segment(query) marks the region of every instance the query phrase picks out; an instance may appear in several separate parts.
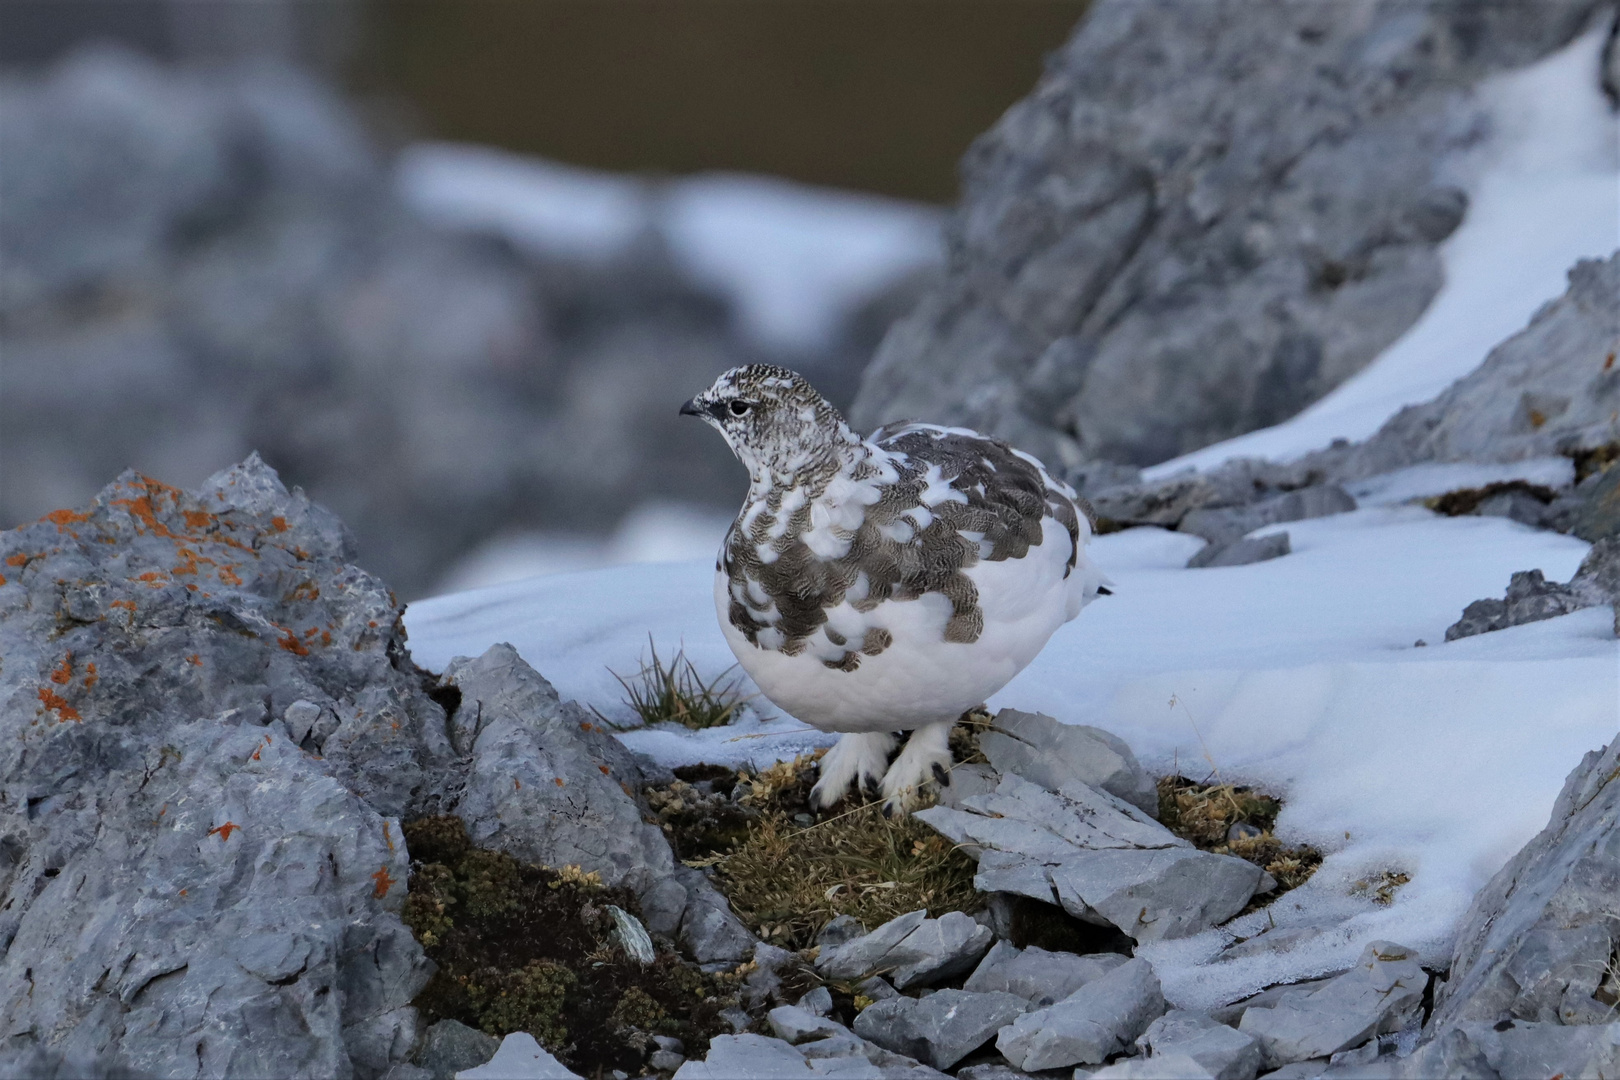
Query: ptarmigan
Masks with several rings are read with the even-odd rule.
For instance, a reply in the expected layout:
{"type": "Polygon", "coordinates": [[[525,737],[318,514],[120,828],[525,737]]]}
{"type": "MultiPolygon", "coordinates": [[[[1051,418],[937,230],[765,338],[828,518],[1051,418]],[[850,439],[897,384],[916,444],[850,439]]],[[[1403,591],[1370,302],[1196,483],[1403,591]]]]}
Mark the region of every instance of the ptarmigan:
{"type": "Polygon", "coordinates": [[[811,801],[824,808],[840,800],[853,782],[880,782],[887,812],[904,811],[925,781],[948,782],[949,732],[960,715],[995,693],[1039,653],[1053,633],[1106,587],[1106,580],[1088,560],[1084,549],[1092,534],[1090,507],[1032,457],[999,440],[965,429],[913,423],[888,426],[863,440],[803,377],[783,367],[752,365],[730,369],[680,409],[714,426],[751,474],[744,507],[725,537],[716,567],[715,596],[721,629],[741,665],[766,697],[786,712],[821,730],[845,733],[823,760],[811,801]],[[913,734],[891,767],[887,758],[901,729],[913,734]]]}

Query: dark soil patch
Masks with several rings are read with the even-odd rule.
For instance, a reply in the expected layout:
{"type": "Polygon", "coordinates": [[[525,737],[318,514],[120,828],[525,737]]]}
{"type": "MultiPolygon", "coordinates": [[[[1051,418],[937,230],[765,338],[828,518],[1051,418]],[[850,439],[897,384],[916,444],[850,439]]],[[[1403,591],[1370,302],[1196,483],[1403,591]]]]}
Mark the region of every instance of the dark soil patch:
{"type": "Polygon", "coordinates": [[[1477,488],[1460,489],[1438,496],[1424,500],[1424,505],[1430,509],[1445,516],[1462,516],[1474,513],[1482,503],[1500,495],[1515,493],[1521,493],[1536,499],[1544,505],[1551,503],[1558,494],[1549,488],[1522,480],[1510,480],[1490,484],[1477,488]]]}
{"type": "Polygon", "coordinates": [[[1574,451],[1568,454],[1574,464],[1576,483],[1580,483],[1590,476],[1603,472],[1620,459],[1620,442],[1611,442],[1595,448],[1574,451]]]}
{"type": "Polygon", "coordinates": [[[1277,889],[1251,902],[1251,907],[1265,906],[1282,894],[1305,883],[1323,861],[1321,853],[1309,845],[1286,846],[1272,834],[1282,804],[1278,800],[1241,786],[1200,783],[1181,776],[1166,776],[1158,781],[1160,821],[1172,832],[1203,850],[1240,857],[1261,867],[1278,881],[1277,889]],[[1233,825],[1246,827],[1233,832],[1233,825]]]}
{"type": "Polygon", "coordinates": [[[628,957],[615,941],[609,904],[640,916],[634,897],[626,890],[603,887],[595,875],[522,863],[506,854],[473,847],[459,817],[427,817],[403,824],[413,860],[403,918],[440,969],[414,1001],[425,1023],[451,1018],[500,1037],[513,1031],[528,1031],[569,1067],[594,1078],[615,1069],[641,1074],[655,1034],[680,1037],[691,1056],[703,1056],[711,1036],[731,1029],[717,1014],[735,1001],[722,984],[667,950],[645,967],[628,957]]]}

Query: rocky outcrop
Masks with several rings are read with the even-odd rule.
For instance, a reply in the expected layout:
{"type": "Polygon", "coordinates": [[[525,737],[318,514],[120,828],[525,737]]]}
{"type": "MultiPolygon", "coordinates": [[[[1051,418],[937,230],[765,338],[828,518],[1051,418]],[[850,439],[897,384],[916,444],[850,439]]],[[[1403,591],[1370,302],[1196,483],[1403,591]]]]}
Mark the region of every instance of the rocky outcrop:
{"type": "MultiPolygon", "coordinates": [[[[405,1062],[419,1043],[413,1000],[432,968],[401,916],[411,865],[401,819],[458,813],[479,844],[632,888],[661,914],[660,934],[693,940],[686,927],[732,923],[732,938],[753,941],[707,882],[670,885],[673,859],[660,833],[639,817],[640,763],[504,646],[433,678],[410,662],[398,599],[377,579],[353,566],[348,531],[254,456],[188,493],[127,472],[83,511],[63,510],[0,536],[0,946],[0,1069],[222,1076],[415,1076],[405,1062]]],[[[727,938],[731,958],[748,950],[727,938]]]]}
{"type": "Polygon", "coordinates": [[[1616,636],[1620,636],[1620,535],[1600,539],[1591,549],[1569,583],[1547,582],[1540,570],[1516,572],[1511,577],[1504,599],[1484,599],[1468,604],[1460,619],[1446,630],[1445,639],[1449,641],[1552,618],[1592,606],[1612,606],[1616,636]]]}
{"type": "Polygon", "coordinates": [[[1486,1026],[1507,1022],[1577,1026],[1612,1022],[1620,983],[1613,955],[1620,944],[1620,739],[1603,749],[1591,752],[1567,778],[1545,829],[1506,864],[1478,895],[1460,927],[1449,978],[1437,994],[1430,1030],[1437,1035],[1474,1020],[1486,1026]]]}
{"type": "Polygon", "coordinates": [[[1466,94],[1484,75],[1529,63],[1571,40],[1606,8],[1596,0],[1558,0],[1533,6],[1387,2],[1323,4],[1098,0],[1033,92],[975,144],[964,164],[964,198],[949,233],[950,273],[887,336],[865,377],[853,416],[861,426],[911,415],[998,433],[1061,468],[1095,457],[1146,464],[1287,418],[1361,368],[1417,319],[1441,284],[1436,247],[1467,213],[1467,198],[1437,171],[1448,152],[1477,138],[1478,107],[1466,94]]]}
{"type": "MultiPolygon", "coordinates": [[[[1576,456],[1620,441],[1620,360],[1615,359],[1620,340],[1620,254],[1601,260],[1583,260],[1570,270],[1568,291],[1539,310],[1527,327],[1495,347],[1480,366],[1430,402],[1402,409],[1365,443],[1321,452],[1305,459],[1342,480],[1357,479],[1424,462],[1503,462],[1556,455],[1576,456]]],[[[1578,534],[1593,541],[1608,533],[1586,528],[1578,534]]]]}

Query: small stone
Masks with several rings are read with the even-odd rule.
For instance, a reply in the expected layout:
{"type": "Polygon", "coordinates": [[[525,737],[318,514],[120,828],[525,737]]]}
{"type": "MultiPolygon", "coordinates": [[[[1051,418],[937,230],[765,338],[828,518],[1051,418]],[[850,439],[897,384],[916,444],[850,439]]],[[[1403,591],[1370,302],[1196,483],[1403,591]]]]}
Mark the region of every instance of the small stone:
{"type": "Polygon", "coordinates": [[[1330,1066],[1327,1058],[1314,1058],[1289,1064],[1264,1074],[1263,1080],[1319,1080],[1330,1066]]]}
{"type": "Polygon", "coordinates": [[[941,1070],[949,1068],[993,1037],[999,1030],[1024,1013],[1028,1003],[1023,999],[1007,993],[974,993],[946,988],[920,1000],[898,997],[875,1003],[859,1014],[854,1023],[854,1033],[894,1052],[905,1054],[941,1070]]]}
{"type": "Polygon", "coordinates": [[[880,976],[873,976],[855,985],[857,993],[866,996],[874,1001],[878,1001],[898,996],[899,992],[885,979],[880,976]]]}
{"type": "Polygon", "coordinates": [[[629,958],[644,966],[654,962],[656,955],[651,939],[645,927],[637,917],[612,904],[604,906],[614,921],[613,937],[629,958]]]}
{"type": "Polygon", "coordinates": [[[1186,1054],[1177,1052],[1149,1059],[1132,1057],[1084,1074],[1089,1078],[1100,1080],[1216,1080],[1216,1074],[1196,1059],[1186,1054]]]}
{"type": "Polygon", "coordinates": [[[526,1032],[513,1032],[504,1038],[494,1056],[485,1064],[456,1073],[455,1080],[584,1080],[579,1075],[568,1069],[526,1032]]]}
{"type": "Polygon", "coordinates": [[[816,987],[802,996],[796,1004],[799,1008],[814,1015],[823,1016],[829,1015],[832,1011],[834,1004],[831,992],[825,987],[816,987]]]}
{"type": "Polygon", "coordinates": [[[752,1017],[740,1008],[732,1007],[722,1010],[719,1014],[720,1018],[727,1022],[732,1028],[734,1033],[744,1032],[752,1024],[752,1017]]]}
{"type": "Polygon", "coordinates": [[[841,914],[829,921],[816,936],[814,944],[825,950],[844,944],[866,934],[866,928],[859,920],[849,914],[841,914]]]}
{"type": "Polygon", "coordinates": [[[1212,542],[1193,556],[1187,564],[1189,568],[1239,567],[1284,556],[1291,553],[1291,542],[1287,530],[1258,537],[1224,542],[1212,542]]]}
{"type": "Polygon", "coordinates": [[[1012,1065],[1030,1072],[1079,1064],[1100,1064],[1110,1056],[1130,1046],[1166,1008],[1158,981],[1149,962],[1138,957],[1089,983],[1053,1006],[1023,1015],[999,1032],[996,1047],[1012,1065]]]}
{"type": "Polygon", "coordinates": [[[649,1067],[661,1072],[672,1072],[680,1068],[684,1063],[686,1059],[682,1054],[665,1050],[658,1050],[649,1055],[647,1060],[649,1067]]]}
{"type": "Polygon", "coordinates": [[[685,1051],[684,1041],[672,1036],[654,1035],[651,1040],[660,1049],[683,1055],[685,1051]]]}
{"type": "Polygon", "coordinates": [[[992,932],[962,912],[950,912],[938,919],[927,919],[925,910],[917,910],[892,920],[868,934],[823,951],[816,965],[828,979],[853,979],[886,968],[897,989],[942,980],[972,968],[994,940],[992,932]]]}
{"type": "Polygon", "coordinates": [[[1137,1046],[1155,1060],[1181,1055],[1191,1058],[1215,1080],[1253,1080],[1263,1063],[1263,1052],[1255,1039],[1204,1014],[1181,1010],[1171,1010],[1154,1021],[1137,1041],[1137,1046]]]}
{"type": "Polygon", "coordinates": [[[1234,822],[1227,830],[1226,840],[1228,844],[1241,840],[1255,839],[1263,835],[1263,830],[1253,824],[1245,822],[1234,822]]]}
{"type": "Polygon", "coordinates": [[[1083,955],[1048,951],[1034,946],[1020,950],[1007,941],[998,941],[963,985],[964,990],[983,993],[997,991],[1011,993],[1042,1006],[1064,999],[1087,983],[1126,963],[1129,958],[1115,953],[1083,955]]]}
{"type": "Polygon", "coordinates": [[[1139,763],[1128,745],[1115,734],[1092,726],[1066,724],[1043,714],[1003,709],[995,715],[991,730],[981,733],[977,742],[993,767],[1002,774],[1012,773],[1054,791],[1072,782],[1105,791],[1133,805],[1151,817],[1158,817],[1157,785],[1139,763]]]}
{"type": "Polygon", "coordinates": [[[472,1069],[491,1060],[501,1045],[499,1039],[454,1020],[446,1019],[435,1022],[425,1030],[420,1051],[416,1056],[416,1063],[426,1070],[437,1080],[449,1080],[458,1072],[472,1069]]]}

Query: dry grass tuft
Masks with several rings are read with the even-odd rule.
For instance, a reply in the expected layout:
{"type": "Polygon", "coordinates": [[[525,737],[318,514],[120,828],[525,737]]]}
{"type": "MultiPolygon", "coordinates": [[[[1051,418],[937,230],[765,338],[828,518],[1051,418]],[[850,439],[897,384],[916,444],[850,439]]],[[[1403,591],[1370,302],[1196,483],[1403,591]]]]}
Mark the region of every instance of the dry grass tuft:
{"type": "Polygon", "coordinates": [[[1166,776],[1158,781],[1160,820],[1169,830],[1203,850],[1237,856],[1260,866],[1278,881],[1278,889],[1266,896],[1267,903],[1277,895],[1297,887],[1310,878],[1322,861],[1322,854],[1310,845],[1286,846],[1272,833],[1282,803],[1248,788],[1228,784],[1204,785],[1180,776],[1166,776]],[[1245,825],[1259,832],[1229,838],[1233,825],[1245,825]]]}
{"type": "Polygon", "coordinates": [[[612,673],[626,692],[628,705],[648,724],[674,722],[695,730],[699,730],[730,723],[745,700],[738,694],[738,679],[728,678],[731,668],[705,683],[682,648],[665,665],[649,637],[650,661],[644,663],[636,675],[629,678],[612,673]]]}
{"type": "Polygon", "coordinates": [[[1355,881],[1351,886],[1350,891],[1352,895],[1367,897],[1380,906],[1387,906],[1393,903],[1396,892],[1411,880],[1407,873],[1394,870],[1385,870],[1377,874],[1355,881]]]}
{"type": "MultiPolygon", "coordinates": [[[[883,817],[879,802],[857,803],[848,799],[823,815],[811,814],[808,801],[820,753],[777,764],[756,774],[738,773],[736,797],[728,801],[744,815],[725,850],[693,851],[694,841],[712,840],[723,832],[709,823],[682,820],[693,799],[684,796],[679,810],[665,821],[680,854],[692,865],[715,867],[716,883],[745,923],[766,942],[795,950],[810,947],[818,930],[838,914],[851,914],[870,929],[908,911],[926,907],[934,917],[949,911],[975,911],[983,906],[983,897],[973,889],[974,862],[928,826],[910,817],[891,821],[883,817]]],[[[673,802],[662,795],[653,802],[662,809],[673,802]]]]}

